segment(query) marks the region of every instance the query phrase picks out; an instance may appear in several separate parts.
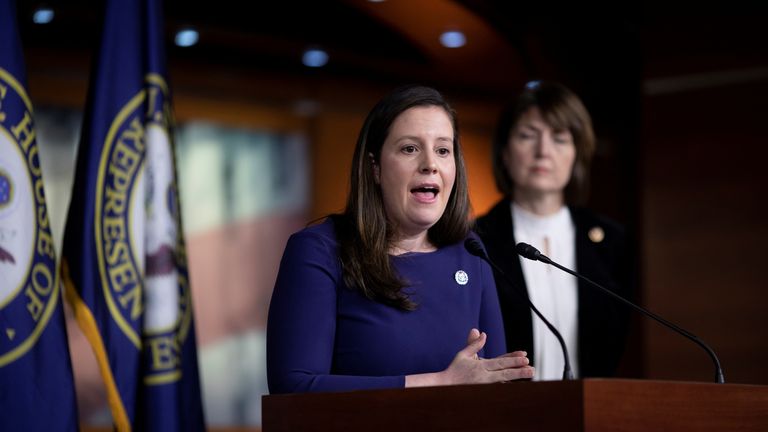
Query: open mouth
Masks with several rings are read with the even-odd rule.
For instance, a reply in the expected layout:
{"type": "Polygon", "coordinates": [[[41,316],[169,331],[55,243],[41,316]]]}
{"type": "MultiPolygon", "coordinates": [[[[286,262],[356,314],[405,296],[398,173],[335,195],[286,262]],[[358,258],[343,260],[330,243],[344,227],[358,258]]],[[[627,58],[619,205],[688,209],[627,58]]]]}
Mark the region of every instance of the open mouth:
{"type": "Polygon", "coordinates": [[[433,201],[438,195],[440,190],[438,186],[430,184],[426,184],[424,185],[420,185],[411,189],[410,192],[420,201],[433,201]]]}

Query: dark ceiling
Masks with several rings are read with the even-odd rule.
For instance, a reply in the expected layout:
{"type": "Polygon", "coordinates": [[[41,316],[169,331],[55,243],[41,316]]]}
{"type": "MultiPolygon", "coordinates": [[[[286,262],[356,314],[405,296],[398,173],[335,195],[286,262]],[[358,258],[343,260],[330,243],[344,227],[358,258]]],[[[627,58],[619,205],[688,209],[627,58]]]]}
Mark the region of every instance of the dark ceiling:
{"type": "MultiPolygon", "coordinates": [[[[563,81],[598,106],[611,106],[611,95],[640,93],[643,80],[655,74],[689,74],[736,67],[768,66],[766,6],[734,7],[711,7],[678,13],[662,8],[640,7],[637,2],[591,10],[566,10],[545,2],[527,3],[489,0],[423,1],[392,0],[376,3],[363,0],[291,1],[201,1],[165,0],[169,62],[183,70],[196,65],[247,74],[268,75],[292,78],[329,77],[339,80],[366,80],[384,83],[421,82],[489,98],[505,96],[519,89],[528,79],[543,78],[563,81]],[[468,45],[451,51],[436,44],[438,29],[460,28],[468,32],[468,45]],[[330,63],[320,70],[301,66],[301,51],[310,46],[323,47],[330,55],[330,63]],[[171,44],[175,30],[192,25],[200,31],[200,44],[190,48],[178,48],[171,44]],[[666,10],[666,16],[655,13],[666,10]]],[[[30,56],[43,56],[53,51],[59,55],[90,56],[98,40],[102,0],[18,0],[18,9],[23,43],[30,56]],[[53,7],[57,16],[51,24],[42,26],[31,23],[32,10],[43,4],[53,7]]]]}
{"type": "MultiPolygon", "coordinates": [[[[635,55],[638,50],[638,27],[627,20],[603,20],[597,30],[587,17],[578,21],[569,16],[551,16],[531,8],[519,8],[510,2],[469,0],[459,1],[393,1],[378,3],[359,0],[307,1],[300,2],[274,1],[245,2],[232,0],[202,1],[165,0],[168,38],[170,42],[175,31],[186,26],[194,26],[201,34],[200,44],[191,48],[170,47],[169,56],[171,62],[182,62],[289,76],[322,75],[345,79],[365,79],[383,82],[421,81],[491,94],[519,87],[527,79],[538,76],[560,74],[573,62],[586,66],[596,63],[596,54],[604,50],[635,55]],[[494,41],[470,32],[467,46],[455,50],[456,55],[426,39],[438,37],[431,29],[469,27],[473,18],[485,27],[479,30],[493,33],[494,41]],[[309,70],[300,63],[302,50],[311,46],[322,47],[330,53],[331,60],[323,70],[309,70]],[[585,59],[573,59],[585,55],[585,59]]],[[[94,0],[65,0],[41,2],[34,0],[21,0],[18,5],[23,41],[26,48],[91,53],[98,38],[102,2],[94,0]],[[44,26],[31,24],[32,13],[41,3],[53,7],[57,16],[51,24],[44,26]]]]}
{"type": "MultiPolygon", "coordinates": [[[[375,3],[364,0],[285,1],[165,0],[166,29],[170,76],[176,96],[184,94],[212,100],[242,102],[293,110],[304,100],[317,106],[365,113],[386,88],[413,82],[435,86],[455,103],[459,99],[472,108],[461,110],[462,124],[488,125],[497,116],[497,109],[532,79],[559,80],[581,95],[592,116],[600,140],[593,175],[606,180],[594,185],[593,197],[614,197],[619,189],[635,190],[637,162],[642,156],[643,122],[655,113],[644,111],[652,91],[713,86],[725,92],[746,81],[768,83],[768,3],[744,5],[733,2],[676,10],[667,3],[646,4],[633,1],[589,9],[581,3],[564,10],[550,3],[479,0],[390,0],[375,3]],[[321,47],[330,54],[330,62],[321,69],[303,67],[300,55],[307,47],[321,47]],[[459,28],[467,33],[468,45],[457,49],[443,48],[436,40],[441,31],[459,28]],[[172,43],[175,32],[189,25],[200,31],[200,44],[190,48],[175,47],[172,43]]],[[[36,101],[82,107],[91,59],[99,41],[102,0],[47,0],[56,13],[54,22],[42,27],[31,22],[32,12],[43,3],[37,0],[19,0],[18,11],[30,82],[49,83],[29,89],[36,101]]],[[[762,99],[753,105],[767,106],[762,99]]]]}

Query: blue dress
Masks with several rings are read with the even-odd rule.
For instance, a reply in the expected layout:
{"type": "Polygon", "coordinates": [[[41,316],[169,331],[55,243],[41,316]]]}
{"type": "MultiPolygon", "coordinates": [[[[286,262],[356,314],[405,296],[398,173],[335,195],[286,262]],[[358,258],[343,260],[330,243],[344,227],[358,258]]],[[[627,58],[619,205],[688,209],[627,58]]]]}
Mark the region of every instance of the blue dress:
{"type": "Polygon", "coordinates": [[[505,340],[499,303],[491,269],[486,263],[465,251],[462,243],[445,247],[430,253],[412,253],[390,257],[401,278],[408,281],[408,291],[418,307],[413,311],[405,311],[370,300],[344,285],[333,221],[329,219],[321,224],[304,229],[291,236],[284,252],[270,306],[267,328],[267,368],[270,393],[319,392],[404,387],[406,375],[441,371],[448,367],[458,351],[464,348],[470,330],[475,327],[488,334],[487,342],[480,356],[489,358],[504,354],[505,340]]]}

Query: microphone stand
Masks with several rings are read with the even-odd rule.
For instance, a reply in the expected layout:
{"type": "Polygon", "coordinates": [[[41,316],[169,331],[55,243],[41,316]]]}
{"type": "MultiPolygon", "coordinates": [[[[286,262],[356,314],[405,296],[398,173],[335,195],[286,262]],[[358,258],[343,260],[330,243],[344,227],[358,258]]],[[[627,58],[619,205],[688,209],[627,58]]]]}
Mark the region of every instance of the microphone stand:
{"type": "Polygon", "coordinates": [[[472,238],[468,238],[465,242],[465,247],[471,254],[480,258],[489,264],[495,270],[504,277],[507,282],[512,286],[515,292],[526,300],[529,307],[542,321],[557,339],[561,347],[563,353],[564,359],[563,380],[573,380],[574,378],[569,359],[567,347],[560,333],[540,312],[530,300],[511,279],[505,274],[501,268],[491,261],[478,241],[472,238]]]}
{"type": "Polygon", "coordinates": [[[604,293],[642,313],[674,331],[679,333],[691,340],[705,350],[712,360],[715,366],[715,383],[725,383],[724,376],[719,359],[711,348],[698,337],[657,315],[627,300],[590,279],[555,262],[532,246],[525,243],[518,243],[516,249],[519,254],[524,257],[535,261],[537,260],[553,266],[587,282],[591,285],[599,289],[604,293]]]}

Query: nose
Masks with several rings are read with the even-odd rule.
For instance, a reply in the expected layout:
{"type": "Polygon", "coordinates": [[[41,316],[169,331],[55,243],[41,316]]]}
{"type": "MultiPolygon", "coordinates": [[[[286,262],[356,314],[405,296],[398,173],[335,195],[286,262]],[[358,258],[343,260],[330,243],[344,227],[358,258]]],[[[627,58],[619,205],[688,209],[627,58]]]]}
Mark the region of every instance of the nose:
{"type": "Polygon", "coordinates": [[[437,173],[437,164],[435,159],[435,155],[431,154],[431,152],[423,152],[424,155],[421,160],[420,168],[420,172],[426,174],[433,174],[437,173]]]}
{"type": "Polygon", "coordinates": [[[549,156],[552,151],[554,147],[554,140],[551,134],[545,133],[541,134],[538,140],[536,148],[536,155],[539,157],[544,157],[549,156]]]}

